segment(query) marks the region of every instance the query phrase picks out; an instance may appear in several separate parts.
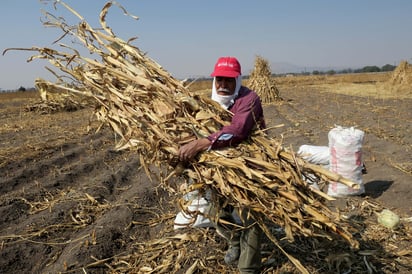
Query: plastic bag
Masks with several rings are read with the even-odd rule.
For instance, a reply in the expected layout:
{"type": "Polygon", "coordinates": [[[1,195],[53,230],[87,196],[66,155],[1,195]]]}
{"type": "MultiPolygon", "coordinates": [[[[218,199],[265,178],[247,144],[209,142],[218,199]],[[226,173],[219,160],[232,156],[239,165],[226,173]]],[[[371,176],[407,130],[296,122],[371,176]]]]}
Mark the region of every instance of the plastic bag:
{"type": "Polygon", "coordinates": [[[358,184],[359,185],[359,189],[352,188],[341,183],[332,181],[329,183],[327,195],[334,197],[342,197],[352,195],[359,195],[364,193],[365,189],[362,180],[362,171],[363,167],[362,154],[362,147],[364,136],[364,132],[353,127],[348,128],[337,126],[328,133],[329,146],[330,154],[329,169],[334,172],[358,184]]]}
{"type": "MultiPolygon", "coordinates": [[[[329,168],[329,161],[330,157],[329,152],[329,147],[327,146],[301,145],[297,153],[300,157],[309,163],[319,165],[328,170],[329,168]]],[[[316,176],[310,173],[305,175],[303,180],[312,187],[319,190],[319,187],[316,181],[316,176]]]]}
{"type": "MultiPolygon", "coordinates": [[[[210,189],[207,190],[201,193],[197,190],[190,191],[183,196],[183,199],[190,203],[186,211],[182,210],[176,215],[174,222],[174,230],[187,227],[212,227],[213,225],[209,218],[204,216],[209,213],[211,205],[209,202],[211,198],[212,193],[210,189]]],[[[193,184],[193,181],[189,181],[189,185],[193,184]]],[[[187,185],[183,185],[182,188],[187,188],[187,185]]]]}
{"type": "Polygon", "coordinates": [[[187,207],[188,211],[193,212],[193,215],[187,213],[182,210],[176,216],[174,222],[174,230],[187,227],[213,227],[213,224],[208,217],[203,216],[209,212],[210,206],[209,202],[203,197],[197,197],[192,200],[190,205],[187,207]]]}
{"type": "Polygon", "coordinates": [[[330,156],[329,151],[329,147],[327,146],[301,145],[298,150],[297,154],[301,157],[308,162],[313,164],[322,165],[326,166],[329,165],[330,156]]]}

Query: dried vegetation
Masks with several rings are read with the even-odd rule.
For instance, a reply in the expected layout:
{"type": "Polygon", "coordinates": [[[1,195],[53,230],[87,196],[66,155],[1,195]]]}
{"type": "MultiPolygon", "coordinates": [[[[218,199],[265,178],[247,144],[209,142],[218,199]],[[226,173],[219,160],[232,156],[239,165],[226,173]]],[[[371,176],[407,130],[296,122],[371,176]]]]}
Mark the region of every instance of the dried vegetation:
{"type": "Polygon", "coordinates": [[[268,61],[258,55],[255,60],[254,68],[250,75],[248,82],[248,87],[257,92],[261,99],[262,103],[266,104],[271,103],[278,101],[282,99],[281,97],[274,78],[272,77],[272,73],[268,61]]]}
{"type": "MultiPolygon", "coordinates": [[[[294,249],[302,250],[310,260],[317,261],[319,254],[330,250],[337,253],[314,266],[325,271],[340,272],[351,270],[355,273],[376,273],[377,258],[389,260],[385,254],[376,254],[371,250],[377,248],[367,243],[379,237],[394,237],[390,231],[363,222],[333,211],[327,206],[330,199],[322,191],[311,190],[305,181],[305,177],[315,178],[319,184],[326,184],[328,180],[337,180],[349,185],[353,183],[337,175],[303,161],[282,145],[280,141],[269,137],[263,132],[255,132],[248,142],[242,143],[240,147],[202,153],[198,158],[189,163],[179,163],[176,158],[176,152],[179,146],[199,137],[208,135],[226,123],[231,116],[207,97],[191,92],[131,43],[132,39],[126,42],[116,36],[106,24],[105,17],[113,2],[107,2],[100,15],[101,31],[94,29],[79,15],[62,1],[57,2],[79,17],[80,23],[74,26],[67,25],[64,19],[49,14],[47,25],[61,29],[64,35],[71,35],[79,40],[96,58],[82,56],[74,47],[70,52],[47,48],[22,49],[39,52],[29,60],[46,59],[65,76],[54,73],[59,80],[55,83],[39,80],[36,85],[47,102],[60,101],[58,105],[92,105],[96,107],[95,114],[102,125],[108,125],[122,138],[117,145],[116,150],[133,150],[140,154],[140,163],[149,177],[158,177],[162,187],[174,195],[177,203],[185,207],[179,187],[175,182],[195,181],[187,191],[211,189],[230,204],[242,208],[250,208],[253,216],[265,233],[269,241],[264,245],[266,274],[277,271],[275,260],[280,256],[286,256],[291,264],[284,270],[305,273],[310,271],[292,254],[301,254],[294,249]],[[151,165],[157,166],[157,175],[151,172],[151,165]],[[63,79],[72,79],[69,83],[63,79]]],[[[216,255],[190,260],[189,255],[206,244],[214,246],[210,231],[193,229],[184,233],[177,233],[169,230],[165,237],[142,243],[137,239],[132,252],[97,261],[85,267],[105,266],[111,273],[171,273],[180,271],[185,268],[186,273],[227,271],[226,266],[218,264],[211,267],[210,262],[217,263],[216,255]]],[[[74,230],[90,222],[111,205],[100,202],[87,193],[77,198],[82,206],[74,212],[69,226],[74,230]]],[[[269,103],[280,98],[275,85],[270,79],[267,64],[261,60],[256,66],[256,74],[253,79],[269,103]],[[258,79],[259,73],[264,78],[258,79]]],[[[68,195],[61,195],[33,203],[26,200],[32,211],[42,211],[52,207],[51,203],[66,199],[68,195]]],[[[377,205],[366,202],[360,206],[362,210],[357,217],[363,216],[368,217],[381,208],[377,205]]],[[[411,264],[407,257],[410,253],[407,248],[393,251],[389,244],[387,252],[392,251],[401,257],[397,263],[406,265],[411,264]]],[[[166,212],[153,214],[150,222],[139,224],[150,226],[171,218],[166,212]]],[[[32,234],[23,237],[14,235],[0,238],[7,244],[17,239],[30,240],[32,234]]],[[[411,233],[407,228],[400,228],[395,237],[411,239],[411,233]]],[[[49,227],[45,230],[32,230],[37,235],[61,227],[49,227]]],[[[61,49],[71,50],[71,46],[61,45],[61,49]]]]}
{"type": "Polygon", "coordinates": [[[392,76],[387,83],[387,85],[392,92],[397,93],[406,93],[410,95],[412,94],[412,65],[411,65],[406,61],[402,61],[397,67],[393,73],[392,72],[392,76]]]}

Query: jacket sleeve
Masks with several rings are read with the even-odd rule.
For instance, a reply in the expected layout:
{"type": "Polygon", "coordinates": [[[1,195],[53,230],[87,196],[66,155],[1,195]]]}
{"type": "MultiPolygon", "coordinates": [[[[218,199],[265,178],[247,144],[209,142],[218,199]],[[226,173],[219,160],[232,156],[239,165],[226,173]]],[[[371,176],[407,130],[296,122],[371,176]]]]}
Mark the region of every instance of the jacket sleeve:
{"type": "Polygon", "coordinates": [[[216,132],[207,137],[211,142],[210,149],[216,149],[231,146],[235,146],[248,138],[254,129],[255,129],[260,125],[262,125],[263,116],[263,112],[260,100],[256,93],[250,91],[248,95],[237,99],[231,110],[233,114],[231,124],[223,127],[217,132],[216,132]]]}

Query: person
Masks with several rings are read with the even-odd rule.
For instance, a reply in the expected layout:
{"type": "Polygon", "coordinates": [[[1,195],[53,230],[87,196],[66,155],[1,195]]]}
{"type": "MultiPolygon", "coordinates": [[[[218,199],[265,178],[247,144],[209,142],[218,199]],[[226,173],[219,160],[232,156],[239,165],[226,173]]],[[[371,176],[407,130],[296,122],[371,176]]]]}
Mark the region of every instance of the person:
{"type": "MultiPolygon", "coordinates": [[[[213,77],[212,92],[211,98],[233,114],[229,125],[224,126],[218,131],[211,134],[207,137],[197,139],[180,147],[178,153],[180,161],[187,161],[193,158],[199,153],[203,151],[235,146],[248,138],[254,130],[265,128],[265,123],[261,101],[257,93],[242,85],[241,65],[235,57],[219,57],[215,65],[214,70],[211,75],[213,77]]],[[[241,273],[259,273],[261,265],[260,242],[261,231],[258,225],[249,217],[247,209],[238,210],[244,229],[239,230],[237,225],[222,225],[228,223],[217,220],[213,221],[216,231],[228,241],[228,249],[224,259],[226,263],[232,264],[238,261],[237,267],[241,273]]],[[[223,219],[231,223],[235,224],[232,208],[228,207],[218,213],[219,219],[223,219]]]]}

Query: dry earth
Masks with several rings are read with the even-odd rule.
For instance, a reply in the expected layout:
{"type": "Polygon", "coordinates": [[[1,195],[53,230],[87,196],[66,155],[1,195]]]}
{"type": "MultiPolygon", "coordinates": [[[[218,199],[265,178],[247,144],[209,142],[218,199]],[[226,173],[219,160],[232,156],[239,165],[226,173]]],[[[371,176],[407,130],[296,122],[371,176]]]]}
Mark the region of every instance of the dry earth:
{"type": "MultiPolygon", "coordinates": [[[[0,94],[0,115],[2,123],[0,127],[0,253],[0,273],[159,273],[155,266],[169,264],[173,266],[166,273],[184,273],[192,265],[195,273],[235,273],[236,269],[222,264],[225,245],[212,229],[190,229],[173,232],[173,219],[177,211],[172,192],[158,187],[156,177],[148,178],[139,163],[139,157],[133,151],[113,152],[116,138],[112,130],[106,127],[95,133],[97,124],[91,114],[93,110],[62,111],[46,114],[25,111],[26,106],[38,101],[37,94],[28,93],[0,94]],[[170,250],[181,250],[176,257],[171,256],[170,250]],[[183,235],[192,235],[190,239],[182,239],[183,235]]],[[[411,228],[412,202],[411,184],[412,96],[373,96],[365,92],[376,83],[372,80],[347,83],[295,82],[279,81],[279,89],[284,100],[264,107],[270,136],[283,139],[284,144],[296,151],[301,144],[327,145],[327,133],[334,125],[355,126],[365,131],[366,137],[363,148],[364,159],[368,172],[363,178],[367,192],[361,197],[339,199],[331,205],[355,220],[359,229],[357,236],[363,252],[351,250],[346,246],[309,239],[298,239],[295,243],[281,242],[283,248],[302,262],[310,273],[343,273],[349,269],[355,273],[412,273],[411,228]],[[391,209],[402,217],[401,225],[394,231],[378,225],[375,214],[384,208],[391,209]],[[355,88],[366,93],[360,96],[335,93],[355,88]]],[[[263,246],[264,267],[261,273],[299,273],[286,257],[267,242],[263,246]]]]}

